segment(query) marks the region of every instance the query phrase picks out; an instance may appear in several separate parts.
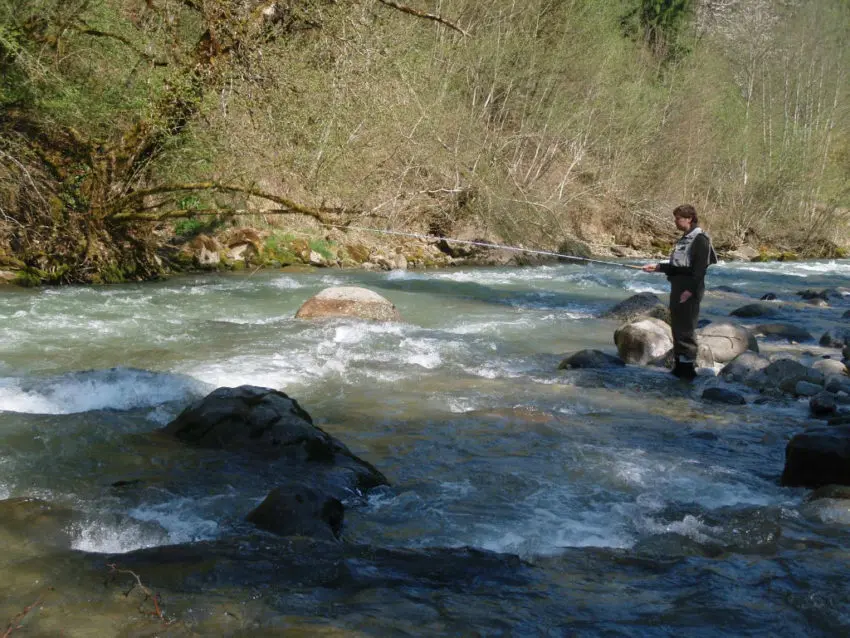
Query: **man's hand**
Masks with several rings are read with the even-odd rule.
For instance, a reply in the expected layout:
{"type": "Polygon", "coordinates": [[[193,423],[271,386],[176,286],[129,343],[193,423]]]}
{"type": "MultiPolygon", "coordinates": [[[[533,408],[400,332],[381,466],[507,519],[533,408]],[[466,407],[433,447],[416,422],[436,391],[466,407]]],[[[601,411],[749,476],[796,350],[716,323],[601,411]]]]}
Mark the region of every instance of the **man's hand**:
{"type": "Polygon", "coordinates": [[[687,290],[686,290],[681,293],[679,301],[681,303],[685,303],[688,299],[692,297],[692,292],[687,290]]]}
{"type": "Polygon", "coordinates": [[[655,272],[659,269],[658,268],[657,264],[647,264],[642,267],[643,272],[655,272]]]}

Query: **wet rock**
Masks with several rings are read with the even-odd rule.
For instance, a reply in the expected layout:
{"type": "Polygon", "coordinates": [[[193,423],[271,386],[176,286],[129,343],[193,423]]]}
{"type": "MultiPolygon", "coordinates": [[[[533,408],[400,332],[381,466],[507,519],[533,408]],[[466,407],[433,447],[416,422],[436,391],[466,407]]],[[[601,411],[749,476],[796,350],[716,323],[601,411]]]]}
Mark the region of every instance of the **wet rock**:
{"type": "Polygon", "coordinates": [[[163,432],[188,444],[200,447],[228,450],[270,460],[285,459],[295,467],[304,468],[306,464],[314,468],[335,473],[356,488],[365,489],[388,483],[386,478],[373,466],[352,454],[343,444],[314,425],[310,416],[292,399],[282,392],[266,388],[245,385],[235,388],[220,388],[189,406],[173,421],[163,428],[163,432]]]}
{"type": "Polygon", "coordinates": [[[697,339],[700,344],[705,344],[711,350],[714,361],[721,363],[729,362],[748,350],[758,352],[758,345],[755,338],[748,329],[743,326],[729,322],[712,323],[712,324],[697,330],[697,339]]]}
{"type": "Polygon", "coordinates": [[[296,313],[296,318],[307,319],[349,317],[378,321],[401,321],[401,315],[392,303],[377,293],[366,288],[354,287],[332,287],[324,290],[306,301],[296,313]]]}
{"type": "Polygon", "coordinates": [[[824,388],[831,393],[845,392],[850,393],[850,378],[843,375],[827,374],[825,377],[824,388]]]}
{"type": "Polygon", "coordinates": [[[778,307],[774,305],[762,303],[753,303],[738,308],[730,313],[731,315],[743,318],[764,317],[774,317],[779,315],[780,311],[778,307]]]}
{"type": "MultiPolygon", "coordinates": [[[[16,536],[15,545],[28,542],[54,546],[68,546],[70,542],[70,526],[76,514],[68,508],[37,498],[17,497],[0,501],[0,531],[16,536]]],[[[0,540],[4,537],[0,532],[0,540]]]]}
{"type": "Polygon", "coordinates": [[[806,501],[810,502],[822,499],[850,500],[850,486],[840,485],[831,485],[833,484],[820,487],[811,492],[806,498],[806,501]]]}
{"type": "Polygon", "coordinates": [[[798,291],[796,294],[804,300],[815,300],[819,299],[825,301],[827,301],[829,297],[829,290],[823,290],[805,289],[807,290],[798,291]]]}
{"type": "Polygon", "coordinates": [[[784,486],[820,487],[829,484],[850,485],[850,425],[814,427],[794,436],[786,447],[786,459],[781,481],[784,486]]]}
{"type": "Polygon", "coordinates": [[[785,392],[792,393],[796,391],[798,381],[805,381],[822,386],[824,379],[823,374],[792,359],[779,359],[772,362],[762,370],[748,377],[745,381],[747,385],[761,389],[781,389],[785,392]]]}
{"type": "Polygon", "coordinates": [[[268,593],[323,587],[351,593],[379,588],[399,588],[434,589],[442,592],[465,591],[471,588],[528,587],[533,579],[532,568],[515,556],[467,548],[405,550],[346,544],[302,537],[248,537],[153,547],[114,556],[91,555],[90,568],[102,574],[104,562],[117,562],[121,567],[145,575],[145,584],[152,588],[209,594],[221,590],[261,587],[268,593]]]}
{"type": "Polygon", "coordinates": [[[793,392],[796,396],[809,397],[813,397],[823,392],[823,386],[803,380],[795,382],[793,392]]]}
{"type": "Polygon", "coordinates": [[[604,368],[624,367],[625,363],[621,358],[605,353],[599,350],[589,349],[585,349],[568,356],[559,364],[558,369],[604,368]]]}
{"type": "Polygon", "coordinates": [[[615,331],[614,340],[617,347],[619,356],[627,363],[644,365],[663,356],[673,347],[672,334],[670,326],[662,320],[654,318],[644,318],[622,325],[615,331]]]}
{"type": "Polygon", "coordinates": [[[848,371],[846,365],[841,361],[834,359],[822,359],[813,363],[811,367],[824,374],[825,377],[836,376],[842,376],[847,375],[848,371]]]}
{"type": "Polygon", "coordinates": [[[318,539],[335,540],[340,537],[344,518],[344,507],[339,500],[319,490],[304,485],[293,484],[276,488],[263,500],[260,505],[249,513],[246,520],[261,529],[283,536],[307,536],[318,539]]]}
{"type": "Polygon", "coordinates": [[[658,296],[649,292],[645,292],[634,295],[617,304],[601,315],[601,318],[610,319],[616,319],[625,322],[630,322],[636,319],[644,317],[653,317],[662,320],[669,324],[670,320],[669,309],[667,305],[663,304],[658,296]]]}
{"type": "Polygon", "coordinates": [[[743,352],[732,360],[720,371],[720,375],[728,380],[745,383],[752,377],[770,365],[770,359],[755,352],[743,352]]]}
{"type": "Polygon", "coordinates": [[[811,397],[809,404],[811,414],[816,417],[822,417],[831,415],[836,412],[836,403],[834,395],[831,392],[821,391],[811,397]]]}
{"type": "Polygon", "coordinates": [[[740,291],[730,286],[724,285],[720,285],[715,287],[711,288],[712,291],[723,292],[728,293],[741,294],[740,291]]]}
{"type": "Polygon", "coordinates": [[[753,333],[757,336],[763,336],[769,339],[784,339],[791,343],[801,343],[814,340],[814,338],[809,332],[802,328],[786,323],[766,323],[764,324],[759,324],[752,329],[753,333]]]}
{"type": "Polygon", "coordinates": [[[850,413],[840,413],[827,419],[827,424],[830,426],[850,426],[850,413]]]}
{"type": "Polygon", "coordinates": [[[765,301],[770,301],[777,300],[777,298],[776,294],[772,293],[767,293],[761,297],[760,300],[765,301]]]}
{"type": "Polygon", "coordinates": [[[842,348],[846,346],[850,345],[850,328],[844,327],[837,327],[826,331],[821,337],[819,341],[819,345],[826,347],[842,348]]]}
{"type": "Polygon", "coordinates": [[[717,387],[714,387],[705,389],[702,395],[702,400],[732,405],[742,405],[746,404],[746,399],[740,394],[729,389],[717,387]]]}
{"type": "Polygon", "coordinates": [[[805,304],[817,307],[828,307],[829,303],[825,300],[820,298],[811,299],[805,300],[805,304]]]}

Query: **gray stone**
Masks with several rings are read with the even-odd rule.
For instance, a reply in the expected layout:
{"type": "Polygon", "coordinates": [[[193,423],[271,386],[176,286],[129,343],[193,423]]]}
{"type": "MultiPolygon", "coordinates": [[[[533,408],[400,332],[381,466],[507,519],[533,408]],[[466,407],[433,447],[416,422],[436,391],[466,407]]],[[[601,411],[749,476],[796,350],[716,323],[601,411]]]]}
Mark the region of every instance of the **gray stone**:
{"type": "Polygon", "coordinates": [[[173,421],[163,428],[163,432],[187,444],[203,448],[222,449],[271,461],[286,460],[286,464],[278,466],[301,476],[306,472],[324,475],[336,485],[358,489],[366,489],[387,483],[386,478],[373,466],[352,454],[342,443],[313,424],[310,415],[295,401],[282,392],[255,386],[241,386],[236,388],[220,388],[189,406],[173,421]]]}
{"type": "Polygon", "coordinates": [[[811,397],[809,404],[812,415],[819,417],[830,415],[836,413],[836,403],[834,395],[828,392],[822,391],[811,397]]]}
{"type": "Polygon", "coordinates": [[[636,319],[651,316],[662,320],[669,324],[670,323],[668,306],[662,303],[658,296],[649,292],[644,292],[632,296],[617,304],[601,315],[601,318],[610,319],[616,319],[625,322],[630,322],[636,319]]]}
{"type": "Polygon", "coordinates": [[[560,364],[557,369],[601,368],[608,368],[621,367],[625,366],[625,362],[620,358],[603,352],[599,350],[586,349],[567,356],[560,364]]]}
{"type": "Polygon", "coordinates": [[[813,427],[794,436],[786,447],[786,457],[781,483],[786,486],[800,486],[816,488],[831,484],[850,485],[850,425],[813,427]]]}
{"type": "Polygon", "coordinates": [[[784,339],[792,343],[800,343],[814,340],[814,338],[809,332],[802,328],[786,323],[767,323],[763,324],[759,324],[752,329],[756,336],[763,336],[768,339],[784,339]]]}
{"type": "Polygon", "coordinates": [[[733,405],[742,405],[746,404],[746,399],[740,394],[729,389],[717,387],[711,387],[703,391],[702,400],[733,405]]]}
{"type": "Polygon", "coordinates": [[[830,374],[825,377],[824,387],[828,392],[837,393],[842,391],[850,393],[850,377],[844,376],[842,375],[830,374]]]}
{"type": "Polygon", "coordinates": [[[799,380],[794,386],[794,393],[798,396],[803,396],[812,397],[822,392],[823,392],[823,386],[803,380],[799,380]]]}
{"type": "Polygon", "coordinates": [[[377,293],[368,289],[359,287],[332,287],[323,290],[308,300],[300,307],[295,316],[302,319],[316,319],[350,317],[377,321],[401,321],[400,313],[391,302],[377,293]]]}
{"type": "Polygon", "coordinates": [[[619,356],[627,363],[645,365],[653,360],[663,356],[673,347],[672,334],[670,326],[662,320],[654,318],[644,318],[622,325],[615,331],[614,340],[617,347],[619,356]]]}
{"type": "Polygon", "coordinates": [[[698,343],[707,345],[712,353],[714,361],[721,363],[729,362],[748,350],[758,352],[758,345],[756,339],[746,327],[730,322],[713,323],[697,330],[697,337],[698,343]]]}
{"type": "Polygon", "coordinates": [[[734,316],[745,318],[762,317],[774,317],[780,315],[780,310],[777,306],[765,303],[752,303],[733,310],[730,314],[734,316]]]}
{"type": "Polygon", "coordinates": [[[825,380],[823,374],[792,359],[783,358],[772,362],[762,370],[752,375],[745,380],[745,384],[761,389],[777,388],[789,393],[796,393],[797,381],[804,381],[821,386],[825,380]]]}
{"type": "Polygon", "coordinates": [[[746,383],[749,378],[763,370],[769,366],[771,362],[768,358],[754,352],[747,351],[737,356],[731,361],[720,371],[720,375],[728,380],[746,383]]]}
{"type": "Polygon", "coordinates": [[[341,501],[318,490],[305,485],[294,484],[275,488],[260,505],[249,513],[246,519],[261,529],[283,536],[305,536],[327,540],[335,540],[339,538],[344,518],[344,508],[341,501]]]}
{"type": "Polygon", "coordinates": [[[834,375],[840,376],[848,374],[847,368],[844,363],[836,359],[820,359],[812,364],[812,368],[813,368],[823,373],[827,377],[834,375]]]}
{"type": "Polygon", "coordinates": [[[819,345],[826,347],[842,348],[846,346],[850,345],[850,328],[844,327],[836,327],[825,332],[821,337],[819,341],[819,345]]]}

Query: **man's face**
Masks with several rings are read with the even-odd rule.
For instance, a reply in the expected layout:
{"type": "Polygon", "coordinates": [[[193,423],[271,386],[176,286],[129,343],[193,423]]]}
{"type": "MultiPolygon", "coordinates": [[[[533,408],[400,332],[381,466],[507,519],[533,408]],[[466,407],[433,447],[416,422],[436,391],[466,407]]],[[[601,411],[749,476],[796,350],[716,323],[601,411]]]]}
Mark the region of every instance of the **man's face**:
{"type": "Polygon", "coordinates": [[[678,229],[683,232],[689,230],[691,225],[691,218],[676,216],[674,215],[675,224],[678,229]]]}

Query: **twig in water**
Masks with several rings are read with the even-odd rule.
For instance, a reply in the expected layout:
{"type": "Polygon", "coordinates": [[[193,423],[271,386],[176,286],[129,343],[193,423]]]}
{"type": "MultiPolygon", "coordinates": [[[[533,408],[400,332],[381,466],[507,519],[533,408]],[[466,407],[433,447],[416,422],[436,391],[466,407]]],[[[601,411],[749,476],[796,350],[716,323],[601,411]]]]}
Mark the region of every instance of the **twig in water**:
{"type": "Polygon", "coordinates": [[[35,602],[25,608],[19,613],[11,619],[6,629],[0,638],[9,638],[15,630],[23,628],[22,621],[28,616],[30,612],[42,603],[42,595],[39,595],[35,602]]]}
{"type": "MultiPolygon", "coordinates": [[[[119,569],[115,563],[107,563],[111,574],[129,574],[136,580],[124,594],[128,598],[129,594],[137,587],[144,593],[145,597],[142,604],[149,599],[153,602],[154,612],[143,612],[144,613],[149,613],[167,623],[167,621],[160,605],[160,596],[151,590],[143,584],[138,574],[131,570],[119,569]]],[[[140,604],[139,612],[143,611],[140,604]]]]}

